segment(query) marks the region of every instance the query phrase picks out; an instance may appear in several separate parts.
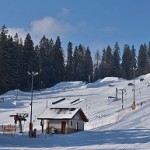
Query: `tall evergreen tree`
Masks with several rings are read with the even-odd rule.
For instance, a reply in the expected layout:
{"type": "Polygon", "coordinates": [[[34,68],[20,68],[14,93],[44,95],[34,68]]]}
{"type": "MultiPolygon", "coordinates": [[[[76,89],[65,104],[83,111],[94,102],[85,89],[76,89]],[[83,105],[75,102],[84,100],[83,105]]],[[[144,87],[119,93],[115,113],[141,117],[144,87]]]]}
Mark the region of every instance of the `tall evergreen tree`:
{"type": "Polygon", "coordinates": [[[6,53],[5,58],[5,63],[6,61],[5,65],[7,66],[6,70],[7,74],[7,85],[9,89],[10,90],[15,89],[16,81],[17,80],[16,77],[16,65],[17,67],[15,56],[16,55],[15,52],[13,38],[9,36],[8,36],[6,49],[5,50],[5,55],[6,53]]]}
{"type": "Polygon", "coordinates": [[[120,50],[118,42],[116,42],[114,48],[113,57],[112,70],[112,75],[117,77],[121,77],[121,72],[120,59],[121,61],[120,54],[120,50]]]}
{"type": "Polygon", "coordinates": [[[106,64],[110,64],[112,60],[112,50],[110,46],[108,44],[108,47],[106,49],[106,53],[105,60],[106,64]]]}
{"type": "Polygon", "coordinates": [[[14,65],[15,71],[13,73],[15,76],[15,82],[16,80],[15,88],[17,89],[21,89],[21,84],[22,70],[23,69],[22,66],[22,54],[23,46],[19,39],[19,37],[17,33],[16,34],[14,37],[14,45],[13,49],[14,47],[13,54],[14,65]]]}
{"type": "Polygon", "coordinates": [[[84,71],[84,55],[85,51],[82,45],[80,44],[77,49],[77,47],[76,46],[74,53],[74,64],[75,76],[75,80],[83,80],[81,81],[85,80],[85,78],[84,74],[85,76],[84,71]]]}
{"type": "Polygon", "coordinates": [[[136,51],[134,47],[134,44],[131,49],[131,67],[130,65],[131,69],[132,78],[134,78],[136,76],[136,72],[137,64],[136,59],[136,55],[135,51],[136,51]]]}
{"type": "MultiPolygon", "coordinates": [[[[55,61],[54,45],[53,39],[51,39],[49,40],[49,44],[50,48],[49,46],[48,57],[48,69],[49,83],[48,87],[54,85],[55,77],[55,63],[56,59],[55,61]]],[[[64,64],[64,58],[62,58],[62,61],[63,63],[64,64]]],[[[63,65],[63,67],[65,66],[63,65]]]]}
{"type": "Polygon", "coordinates": [[[49,57],[50,57],[50,43],[49,39],[44,36],[43,36],[41,40],[40,41],[38,56],[39,58],[39,80],[40,88],[46,88],[50,86],[50,77],[49,68],[51,67],[50,65],[50,61],[51,61],[49,57]]]}
{"type": "Polygon", "coordinates": [[[93,73],[93,79],[94,81],[99,79],[100,75],[99,74],[99,67],[101,62],[101,58],[99,50],[97,50],[95,54],[95,58],[93,68],[94,72],[93,73]]]}
{"type": "Polygon", "coordinates": [[[94,61],[95,66],[99,67],[98,66],[100,65],[102,57],[101,59],[101,56],[99,50],[97,50],[95,54],[95,63],[94,61]]]}
{"type": "Polygon", "coordinates": [[[55,77],[54,82],[57,83],[64,80],[64,67],[65,69],[64,64],[64,56],[63,51],[61,46],[61,42],[59,37],[58,36],[54,45],[54,50],[53,52],[54,56],[53,54],[55,61],[54,65],[55,71],[54,69],[55,73],[55,77]]]}
{"type": "Polygon", "coordinates": [[[102,61],[100,65],[99,66],[99,78],[103,78],[107,76],[107,70],[106,57],[106,51],[107,50],[103,49],[102,57],[102,61]]]}
{"type": "Polygon", "coordinates": [[[7,47],[7,39],[8,41],[7,35],[8,31],[6,26],[4,24],[0,30],[0,93],[2,93],[8,90],[9,89],[7,85],[7,75],[8,77],[7,66],[6,59],[7,55],[6,51],[7,47]]]}
{"type": "Polygon", "coordinates": [[[138,57],[138,75],[141,75],[146,73],[146,47],[142,44],[140,47],[138,57]]]}
{"type": "Polygon", "coordinates": [[[73,57],[73,66],[74,76],[74,80],[77,80],[77,71],[78,57],[78,47],[76,45],[74,50],[73,57]]]}
{"type": "Polygon", "coordinates": [[[36,62],[37,59],[36,54],[34,50],[34,46],[33,42],[29,33],[28,33],[25,39],[23,49],[23,70],[22,74],[23,72],[22,77],[23,77],[22,80],[23,80],[22,83],[23,84],[22,87],[24,87],[25,91],[26,90],[31,88],[31,78],[28,73],[29,72],[31,73],[33,70],[34,72],[38,71],[37,65],[36,62]]]}
{"type": "Polygon", "coordinates": [[[112,63],[113,65],[112,61],[113,63],[112,54],[112,50],[110,46],[108,44],[108,47],[106,49],[105,56],[105,60],[104,64],[105,64],[106,75],[104,76],[112,76],[113,72],[112,74],[112,63]]]}
{"type": "Polygon", "coordinates": [[[67,62],[66,67],[65,71],[66,69],[65,76],[66,80],[68,81],[72,81],[74,78],[73,61],[73,50],[72,43],[70,42],[68,43],[67,52],[67,62]]]}
{"type": "Polygon", "coordinates": [[[131,65],[131,51],[129,45],[125,44],[124,47],[124,49],[122,57],[122,77],[126,79],[131,79],[132,76],[131,71],[132,70],[131,65]]]}
{"type": "Polygon", "coordinates": [[[84,60],[85,65],[83,66],[85,66],[84,70],[85,74],[85,81],[90,82],[93,80],[93,64],[90,49],[89,51],[89,47],[87,47],[87,49],[85,51],[85,62],[84,60]]]}

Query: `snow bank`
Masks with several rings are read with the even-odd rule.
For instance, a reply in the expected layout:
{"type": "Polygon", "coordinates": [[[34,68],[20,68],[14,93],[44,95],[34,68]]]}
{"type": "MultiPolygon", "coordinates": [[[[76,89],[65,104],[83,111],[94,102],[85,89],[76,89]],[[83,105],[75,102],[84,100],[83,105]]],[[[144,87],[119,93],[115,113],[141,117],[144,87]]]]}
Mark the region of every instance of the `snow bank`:
{"type": "Polygon", "coordinates": [[[101,80],[98,80],[94,82],[87,85],[87,88],[98,88],[98,87],[110,85],[110,84],[118,82],[123,80],[124,79],[120,79],[117,77],[107,77],[101,80]]]}
{"type": "Polygon", "coordinates": [[[14,104],[9,100],[4,100],[4,102],[0,103],[0,108],[2,108],[9,109],[18,107],[18,106],[14,104]]]}
{"type": "Polygon", "coordinates": [[[121,80],[117,77],[106,77],[99,82],[115,82],[121,80]]]}
{"type": "Polygon", "coordinates": [[[131,108],[127,108],[127,109],[119,111],[120,112],[115,112],[115,113],[111,115],[110,114],[103,116],[105,117],[101,116],[96,116],[94,120],[92,120],[89,122],[85,124],[85,130],[88,130],[101,127],[107,125],[114,123],[120,120],[125,116],[131,112],[132,111],[131,108]]]}
{"type": "Polygon", "coordinates": [[[85,83],[81,81],[76,81],[72,82],[61,82],[57,84],[51,88],[49,89],[54,90],[66,90],[70,89],[79,88],[85,85],[85,83]]]}

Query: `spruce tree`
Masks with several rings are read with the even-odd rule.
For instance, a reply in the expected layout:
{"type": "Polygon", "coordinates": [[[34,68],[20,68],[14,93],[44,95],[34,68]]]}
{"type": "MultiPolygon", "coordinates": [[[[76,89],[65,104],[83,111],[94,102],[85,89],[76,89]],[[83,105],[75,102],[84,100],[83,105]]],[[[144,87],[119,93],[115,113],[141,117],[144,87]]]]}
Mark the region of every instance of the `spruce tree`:
{"type": "Polygon", "coordinates": [[[77,71],[78,57],[78,53],[77,55],[78,51],[78,47],[76,45],[74,50],[73,57],[73,70],[74,74],[73,72],[74,76],[73,74],[74,80],[78,80],[77,77],[77,71]]]}
{"type": "Polygon", "coordinates": [[[99,66],[99,78],[103,78],[107,76],[107,70],[106,57],[106,51],[104,47],[102,54],[102,61],[100,65],[99,66]]]}
{"type": "Polygon", "coordinates": [[[51,48],[49,39],[44,36],[43,36],[41,40],[40,39],[39,50],[38,54],[39,62],[39,80],[40,88],[46,88],[50,86],[50,85],[51,80],[50,82],[51,75],[50,71],[51,65],[51,60],[52,62],[50,54],[51,48]]]}
{"type": "Polygon", "coordinates": [[[133,79],[136,75],[137,62],[136,61],[136,51],[134,47],[134,44],[131,49],[131,75],[133,79]]]}
{"type": "Polygon", "coordinates": [[[75,79],[81,81],[85,81],[84,66],[84,55],[85,51],[84,47],[80,44],[78,47],[78,48],[75,49],[74,56],[74,65],[75,69],[74,67],[75,73],[75,79]]]}
{"type": "Polygon", "coordinates": [[[56,83],[60,82],[64,80],[64,67],[65,69],[64,64],[64,57],[63,50],[61,46],[61,42],[59,37],[58,36],[54,45],[53,54],[54,61],[55,75],[55,77],[54,82],[56,83]]]}
{"type": "Polygon", "coordinates": [[[85,51],[85,56],[84,61],[85,65],[84,63],[85,68],[84,69],[85,77],[85,81],[90,82],[93,80],[93,64],[90,49],[89,51],[89,47],[87,47],[87,49],[85,51]]]}
{"type": "Polygon", "coordinates": [[[112,76],[113,72],[112,74],[112,63],[113,65],[112,61],[113,63],[112,56],[112,50],[110,46],[108,44],[108,48],[107,46],[105,53],[105,56],[102,57],[104,57],[103,66],[105,69],[104,68],[105,72],[105,77],[112,76]]]}
{"type": "Polygon", "coordinates": [[[7,44],[5,50],[5,55],[6,53],[5,58],[5,62],[7,63],[5,63],[7,75],[7,85],[9,89],[10,90],[11,90],[15,89],[17,80],[16,77],[17,79],[16,72],[17,63],[16,65],[16,59],[15,54],[16,56],[16,50],[14,49],[14,45],[13,38],[9,36],[8,35],[7,44]]]}
{"type": "Polygon", "coordinates": [[[112,75],[117,77],[121,77],[121,72],[120,59],[121,61],[120,54],[120,50],[118,42],[116,42],[114,47],[113,58],[112,71],[112,75]]]}
{"type": "Polygon", "coordinates": [[[146,51],[146,47],[142,44],[140,47],[138,57],[138,75],[142,75],[146,73],[146,56],[147,58],[146,51]]]}
{"type": "MultiPolygon", "coordinates": [[[[25,90],[29,90],[31,87],[31,76],[29,76],[28,72],[32,73],[30,72],[34,71],[32,72],[37,72],[38,70],[36,62],[37,59],[36,54],[34,50],[34,46],[33,42],[29,33],[28,33],[25,39],[23,47],[23,70],[22,75],[23,79],[22,77],[23,82],[22,80],[23,85],[21,86],[23,86],[25,90]]],[[[36,78],[38,77],[34,77],[34,79],[36,78]]]]}
{"type": "Polygon", "coordinates": [[[74,78],[73,63],[73,52],[72,48],[73,50],[72,43],[70,42],[68,43],[67,52],[67,62],[65,72],[65,80],[70,81],[72,81],[74,78]]]}
{"type": "Polygon", "coordinates": [[[132,72],[131,63],[131,51],[129,45],[125,44],[124,47],[124,49],[122,57],[122,77],[129,80],[130,79],[132,78],[131,70],[132,72]]]}
{"type": "Polygon", "coordinates": [[[93,68],[94,68],[93,71],[94,69],[93,75],[93,79],[94,81],[99,79],[100,75],[99,74],[99,69],[101,61],[101,58],[99,50],[97,50],[95,54],[95,58],[93,68]]]}
{"type": "Polygon", "coordinates": [[[0,30],[0,93],[2,93],[8,90],[9,89],[7,83],[7,79],[8,75],[7,68],[8,67],[6,62],[7,52],[6,54],[7,44],[7,39],[8,41],[7,35],[8,31],[6,26],[4,24],[0,30]]]}
{"type": "Polygon", "coordinates": [[[23,69],[22,64],[22,55],[23,47],[22,43],[19,38],[18,34],[16,32],[16,35],[14,37],[14,49],[13,51],[14,55],[14,59],[13,57],[15,64],[14,63],[15,67],[15,73],[14,71],[16,84],[15,87],[17,89],[21,89],[21,84],[22,70],[23,69]]]}

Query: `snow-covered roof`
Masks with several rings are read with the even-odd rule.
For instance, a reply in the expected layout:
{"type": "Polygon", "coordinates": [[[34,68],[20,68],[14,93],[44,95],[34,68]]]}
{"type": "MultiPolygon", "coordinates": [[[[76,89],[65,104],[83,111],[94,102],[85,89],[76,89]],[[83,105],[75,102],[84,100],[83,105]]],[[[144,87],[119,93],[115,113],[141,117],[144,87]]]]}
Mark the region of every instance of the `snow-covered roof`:
{"type": "Polygon", "coordinates": [[[47,109],[36,119],[53,119],[55,120],[60,119],[58,120],[63,119],[72,119],[75,115],[78,111],[79,112],[82,113],[84,121],[87,122],[88,120],[83,112],[81,108],[61,108],[57,107],[59,108],[53,108],[47,109]]]}

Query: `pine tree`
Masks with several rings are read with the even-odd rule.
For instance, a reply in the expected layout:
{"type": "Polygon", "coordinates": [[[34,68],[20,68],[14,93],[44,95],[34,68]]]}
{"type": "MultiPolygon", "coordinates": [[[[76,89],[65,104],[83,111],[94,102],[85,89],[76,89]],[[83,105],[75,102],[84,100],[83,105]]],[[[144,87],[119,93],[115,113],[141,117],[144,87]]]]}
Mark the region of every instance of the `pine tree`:
{"type": "MultiPolygon", "coordinates": [[[[53,39],[50,39],[49,43],[50,41],[50,47],[48,55],[48,59],[49,67],[48,65],[49,71],[49,80],[50,78],[49,82],[50,80],[50,85],[48,86],[52,86],[56,83],[54,82],[55,80],[55,61],[56,61],[55,57],[54,44],[53,39]]],[[[64,66],[64,58],[62,58],[63,68],[64,66]]],[[[62,52],[63,54],[63,51],[62,52]]]]}
{"type": "Polygon", "coordinates": [[[7,75],[8,77],[7,66],[6,59],[7,55],[6,51],[7,45],[7,35],[8,31],[6,26],[4,24],[0,30],[0,93],[2,93],[8,90],[9,89],[7,83],[7,75]]]}
{"type": "Polygon", "coordinates": [[[95,66],[99,67],[98,66],[100,65],[101,61],[101,56],[99,50],[97,50],[95,54],[95,64],[94,62],[95,66]]]}
{"type": "Polygon", "coordinates": [[[136,56],[135,51],[136,51],[134,47],[134,44],[131,49],[131,75],[133,79],[136,75],[136,71],[135,71],[137,67],[136,56]]]}
{"type": "Polygon", "coordinates": [[[140,47],[138,57],[138,75],[142,75],[146,73],[146,55],[147,57],[146,52],[146,47],[142,44],[140,47]]]}
{"type": "Polygon", "coordinates": [[[125,44],[127,45],[124,45],[124,49],[122,57],[122,77],[126,79],[131,79],[132,78],[131,71],[132,70],[131,65],[131,51],[129,45],[125,44]]]}
{"type": "Polygon", "coordinates": [[[89,51],[89,47],[87,47],[87,49],[85,51],[85,60],[84,58],[85,62],[84,60],[85,65],[83,66],[85,66],[84,70],[85,74],[85,81],[90,82],[93,80],[93,64],[90,49],[89,51]]]}
{"type": "Polygon", "coordinates": [[[66,67],[65,71],[66,69],[65,75],[65,79],[68,81],[72,81],[74,78],[73,63],[73,53],[72,48],[73,50],[72,43],[70,42],[68,43],[67,52],[67,62],[66,67]]]}
{"type": "Polygon", "coordinates": [[[106,63],[106,51],[104,47],[102,57],[102,62],[105,63],[106,63]]]}
{"type": "Polygon", "coordinates": [[[78,47],[76,45],[75,47],[73,57],[73,68],[74,76],[73,74],[74,80],[78,80],[77,77],[77,71],[78,57],[78,53],[77,55],[78,51],[78,47]]]}
{"type": "Polygon", "coordinates": [[[111,68],[112,72],[112,75],[117,77],[121,77],[121,72],[120,59],[121,61],[120,54],[120,50],[118,42],[116,42],[114,48],[113,57],[112,70],[111,68]]]}
{"type": "Polygon", "coordinates": [[[77,49],[77,46],[74,52],[74,64],[75,76],[75,80],[84,81],[85,80],[84,67],[84,55],[85,51],[82,45],[80,44],[77,49]]]}
{"type": "Polygon", "coordinates": [[[7,85],[9,89],[10,90],[11,90],[15,89],[16,85],[16,79],[17,81],[16,76],[17,78],[16,73],[16,69],[17,63],[16,65],[16,60],[15,56],[17,54],[15,54],[16,52],[14,48],[14,44],[13,39],[12,37],[8,36],[7,43],[5,50],[5,55],[6,53],[5,58],[5,63],[6,61],[5,65],[7,66],[6,70],[7,74],[7,85]]]}
{"type": "MultiPolygon", "coordinates": [[[[53,70],[51,70],[52,66],[52,62],[51,64],[52,59],[51,56],[52,58],[51,53],[52,49],[51,48],[51,44],[49,40],[49,39],[44,36],[43,36],[41,40],[40,41],[38,56],[39,58],[39,82],[40,88],[45,88],[49,87],[52,81],[52,79],[51,79],[53,75],[52,76],[53,70]]],[[[51,41],[52,43],[52,40],[51,41]]]]}
{"type": "Polygon", "coordinates": [[[28,72],[32,73],[30,72],[34,71],[32,72],[37,72],[38,70],[38,68],[36,62],[37,58],[36,54],[34,50],[34,47],[33,42],[29,33],[28,33],[25,39],[23,49],[23,65],[22,80],[22,85],[23,83],[22,88],[23,86],[25,90],[30,89],[31,87],[31,76],[29,76],[28,72]]]}
{"type": "Polygon", "coordinates": [[[57,83],[64,80],[64,67],[65,69],[64,64],[64,58],[63,51],[61,46],[61,42],[59,37],[58,36],[54,45],[54,47],[53,54],[54,54],[53,56],[55,60],[54,59],[55,77],[54,82],[57,83]]]}
{"type": "Polygon", "coordinates": [[[14,71],[16,83],[15,88],[17,89],[21,89],[21,84],[22,70],[23,69],[22,66],[22,58],[23,46],[21,40],[20,41],[19,37],[17,33],[16,34],[14,37],[14,51],[13,49],[15,64],[15,73],[14,71]]]}
{"type": "Polygon", "coordinates": [[[93,71],[94,69],[93,79],[94,81],[99,79],[100,75],[99,74],[99,69],[101,61],[101,58],[99,50],[97,50],[95,54],[95,59],[93,69],[94,67],[93,71]]]}
{"type": "Polygon", "coordinates": [[[104,77],[112,76],[112,50],[110,46],[108,44],[108,48],[107,46],[106,50],[103,51],[102,62],[100,66],[100,74],[103,74],[103,78],[104,77]]]}
{"type": "Polygon", "coordinates": [[[106,54],[105,59],[106,64],[110,64],[112,60],[112,50],[110,46],[108,44],[108,47],[106,49],[106,53],[105,56],[106,54]]]}
{"type": "Polygon", "coordinates": [[[103,78],[107,76],[107,70],[106,57],[106,51],[107,50],[103,49],[102,60],[101,64],[99,66],[99,78],[103,78]]]}

